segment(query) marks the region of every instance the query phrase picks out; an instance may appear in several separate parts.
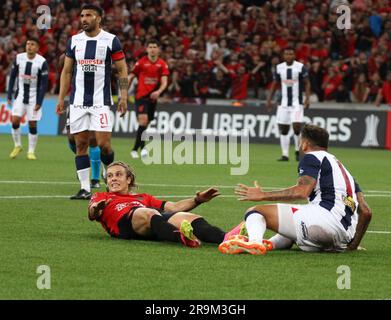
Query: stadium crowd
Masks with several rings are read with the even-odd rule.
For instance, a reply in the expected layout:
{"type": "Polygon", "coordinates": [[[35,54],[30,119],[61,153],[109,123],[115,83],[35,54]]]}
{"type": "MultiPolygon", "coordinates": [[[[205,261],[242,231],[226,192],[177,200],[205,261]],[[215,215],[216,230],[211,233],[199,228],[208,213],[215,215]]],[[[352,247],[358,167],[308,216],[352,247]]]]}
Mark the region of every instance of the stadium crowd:
{"type": "MultiPolygon", "coordinates": [[[[287,45],[295,48],[297,60],[304,63],[309,71],[313,101],[360,102],[380,103],[379,97],[386,103],[391,104],[391,7],[388,0],[351,0],[351,16],[352,30],[339,30],[336,23],[338,15],[330,9],[332,1],[326,0],[276,0],[272,1],[230,0],[142,0],[136,1],[114,0],[91,1],[105,9],[104,29],[117,35],[122,43],[130,67],[145,53],[144,44],[148,39],[157,38],[162,46],[162,58],[167,61],[171,72],[168,88],[163,98],[167,101],[201,102],[208,98],[231,98],[237,100],[252,98],[264,99],[272,81],[273,69],[281,62],[280,53],[287,45]]],[[[61,64],[59,57],[65,52],[66,42],[69,37],[79,32],[79,10],[86,1],[68,0],[5,0],[0,3],[0,93],[5,92],[10,68],[16,54],[23,51],[27,35],[38,36],[41,44],[40,52],[49,62],[49,91],[54,94],[58,93],[61,64]],[[39,30],[36,24],[38,6],[50,4],[51,12],[51,30],[39,30]]]]}

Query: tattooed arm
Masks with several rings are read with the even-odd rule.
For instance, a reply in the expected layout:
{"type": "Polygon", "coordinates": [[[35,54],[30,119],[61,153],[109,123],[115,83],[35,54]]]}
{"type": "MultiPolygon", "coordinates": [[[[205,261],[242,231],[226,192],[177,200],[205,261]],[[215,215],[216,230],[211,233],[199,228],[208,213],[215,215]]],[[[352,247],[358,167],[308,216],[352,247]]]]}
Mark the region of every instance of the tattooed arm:
{"type": "Polygon", "coordinates": [[[275,191],[268,192],[264,192],[255,180],[254,187],[249,187],[243,184],[239,184],[235,189],[235,193],[238,197],[240,201],[283,201],[300,200],[307,199],[316,185],[316,180],[309,176],[301,176],[298,180],[296,185],[289,188],[284,189],[275,191]]]}
{"type": "Polygon", "coordinates": [[[129,84],[127,71],[127,67],[125,59],[120,59],[122,60],[115,61],[115,66],[118,72],[119,78],[119,87],[121,95],[121,98],[118,104],[117,110],[121,113],[121,117],[124,116],[127,110],[127,101],[129,84]]]}

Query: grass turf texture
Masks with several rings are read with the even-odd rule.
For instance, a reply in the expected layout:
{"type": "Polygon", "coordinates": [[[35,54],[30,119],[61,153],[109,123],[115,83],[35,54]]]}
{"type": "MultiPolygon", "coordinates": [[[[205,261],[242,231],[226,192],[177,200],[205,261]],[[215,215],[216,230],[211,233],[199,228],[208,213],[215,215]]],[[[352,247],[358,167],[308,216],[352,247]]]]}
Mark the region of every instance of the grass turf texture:
{"type": "MultiPolygon", "coordinates": [[[[338,254],[314,254],[301,252],[296,247],[289,251],[272,251],[263,256],[238,255],[232,256],[220,254],[215,245],[205,244],[200,248],[192,249],[171,243],[119,240],[110,238],[99,224],[88,222],[86,211],[87,201],[72,201],[65,198],[41,198],[5,199],[4,196],[26,196],[39,195],[70,196],[80,189],[75,177],[74,156],[68,148],[65,137],[39,137],[37,153],[38,161],[27,161],[26,156],[27,138],[23,138],[24,150],[14,161],[8,158],[12,145],[10,136],[0,135],[0,217],[0,299],[369,299],[391,299],[391,234],[367,233],[362,244],[368,250],[338,254]],[[36,272],[38,265],[48,265],[51,269],[51,290],[37,290],[36,283],[39,276],[36,272]],[[337,289],[337,267],[345,264],[351,268],[351,290],[337,289]],[[6,183],[7,180],[69,182],[67,184],[6,183]]],[[[191,195],[203,188],[179,185],[204,185],[231,186],[232,188],[221,188],[222,195],[232,196],[234,185],[239,182],[250,184],[256,179],[263,187],[286,187],[296,183],[297,162],[279,163],[275,161],[280,154],[279,145],[250,145],[250,170],[246,176],[233,176],[229,174],[230,165],[144,165],[140,159],[131,160],[128,154],[133,143],[130,139],[115,138],[113,142],[117,160],[125,160],[135,166],[140,192],[147,192],[162,197],[168,195],[191,195]],[[147,186],[142,184],[166,184],[171,186],[147,186]]],[[[391,152],[379,150],[330,148],[330,151],[338,157],[354,175],[364,191],[368,191],[367,200],[374,213],[369,230],[391,231],[389,212],[391,205],[390,167],[391,152]],[[384,190],[388,193],[373,193],[368,190],[384,190]]],[[[193,212],[203,215],[209,222],[227,230],[241,221],[244,211],[253,203],[237,201],[234,197],[221,197],[197,208],[193,212]]],[[[167,198],[174,201],[182,198],[167,198]]]]}

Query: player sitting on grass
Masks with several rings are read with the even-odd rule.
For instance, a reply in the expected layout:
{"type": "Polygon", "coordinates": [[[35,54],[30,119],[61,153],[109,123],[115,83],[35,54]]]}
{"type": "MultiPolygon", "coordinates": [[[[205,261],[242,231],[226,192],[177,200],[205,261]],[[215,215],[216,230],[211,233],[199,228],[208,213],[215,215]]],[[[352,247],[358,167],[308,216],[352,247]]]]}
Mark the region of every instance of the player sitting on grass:
{"type": "Polygon", "coordinates": [[[305,155],[299,164],[299,176],[297,184],[292,187],[278,191],[264,192],[255,181],[255,187],[248,187],[242,184],[237,187],[235,191],[241,201],[287,201],[308,199],[309,203],[305,205],[278,204],[258,205],[248,209],[245,216],[245,225],[248,234],[248,238],[242,235],[223,242],[219,247],[220,252],[230,254],[244,253],[257,254],[262,254],[271,249],[289,249],[295,241],[301,250],[314,252],[325,251],[338,252],[357,249],[365,233],[371,219],[372,214],[357,183],[349,172],[335,156],[327,152],[329,137],[328,131],[313,125],[305,125],[300,140],[300,149],[305,155]],[[267,228],[278,233],[269,240],[264,240],[264,234],[267,228]]]}
{"type": "Polygon", "coordinates": [[[188,212],[202,203],[207,202],[219,195],[218,190],[213,188],[197,193],[195,197],[173,202],[159,200],[148,194],[138,194],[131,191],[135,186],[135,175],[132,169],[126,164],[122,162],[114,162],[107,167],[107,185],[109,192],[98,192],[93,195],[88,206],[88,216],[91,221],[95,220],[100,222],[105,230],[113,237],[125,239],[156,240],[178,242],[190,247],[198,247],[201,241],[219,244],[224,240],[225,232],[216,227],[212,226],[199,215],[188,212]]]}

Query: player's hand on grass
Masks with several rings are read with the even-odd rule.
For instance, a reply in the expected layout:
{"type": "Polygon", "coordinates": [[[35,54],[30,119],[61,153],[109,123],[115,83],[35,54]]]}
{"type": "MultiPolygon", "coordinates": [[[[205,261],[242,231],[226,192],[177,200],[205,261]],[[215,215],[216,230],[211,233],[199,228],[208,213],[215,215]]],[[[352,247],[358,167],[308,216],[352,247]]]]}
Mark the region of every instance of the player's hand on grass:
{"type": "Polygon", "coordinates": [[[220,195],[219,190],[216,188],[209,188],[209,189],[202,191],[198,191],[196,194],[195,201],[199,203],[202,203],[207,202],[216,197],[220,195]]]}
{"type": "Polygon", "coordinates": [[[102,214],[104,209],[111,201],[111,199],[105,200],[104,199],[100,201],[93,203],[89,208],[91,213],[95,220],[97,218],[102,214]]]}
{"type": "Polygon", "coordinates": [[[120,117],[122,117],[126,114],[127,110],[127,102],[126,100],[121,98],[118,103],[117,110],[120,114],[120,117]]]}
{"type": "Polygon", "coordinates": [[[64,101],[59,100],[56,107],[56,112],[58,115],[62,115],[60,114],[64,113],[64,101]]]}
{"type": "Polygon", "coordinates": [[[254,183],[254,187],[249,187],[243,184],[238,184],[236,188],[235,189],[235,193],[238,197],[238,200],[243,201],[262,201],[262,198],[263,192],[261,188],[258,184],[256,180],[254,183]]]}

